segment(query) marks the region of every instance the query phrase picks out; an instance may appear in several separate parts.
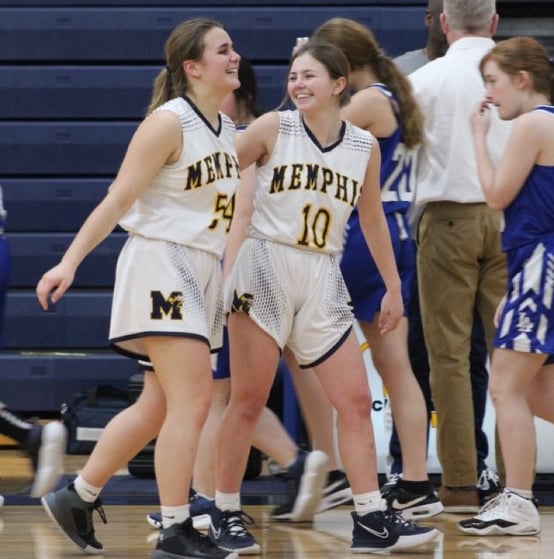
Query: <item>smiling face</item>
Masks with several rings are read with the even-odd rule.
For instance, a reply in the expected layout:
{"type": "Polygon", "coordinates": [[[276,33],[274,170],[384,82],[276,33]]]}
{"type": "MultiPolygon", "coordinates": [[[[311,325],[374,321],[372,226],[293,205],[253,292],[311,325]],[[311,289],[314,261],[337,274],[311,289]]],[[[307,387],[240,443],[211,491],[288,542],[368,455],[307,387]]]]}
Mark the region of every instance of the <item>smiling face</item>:
{"type": "Polygon", "coordinates": [[[320,108],[328,108],[330,104],[338,106],[340,92],[344,89],[346,82],[345,78],[332,79],[326,67],[308,52],[297,57],[293,62],[289,72],[287,88],[288,94],[298,110],[305,112],[320,108]]]}
{"type": "Polygon", "coordinates": [[[223,29],[219,27],[213,27],[204,35],[204,49],[202,57],[199,61],[188,61],[184,63],[189,65],[189,71],[193,77],[201,77],[206,84],[211,86],[226,93],[239,87],[240,83],[238,77],[238,69],[240,61],[240,55],[234,50],[232,42],[227,32],[223,29]]]}

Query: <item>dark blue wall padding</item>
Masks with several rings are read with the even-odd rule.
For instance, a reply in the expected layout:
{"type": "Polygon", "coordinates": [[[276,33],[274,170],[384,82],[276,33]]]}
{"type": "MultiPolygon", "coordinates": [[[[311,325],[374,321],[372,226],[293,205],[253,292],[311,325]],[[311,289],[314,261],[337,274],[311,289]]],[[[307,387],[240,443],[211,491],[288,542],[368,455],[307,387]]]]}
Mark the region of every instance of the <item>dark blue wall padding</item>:
{"type": "Polygon", "coordinates": [[[0,50],[3,60],[27,62],[90,61],[156,61],[162,64],[164,43],[171,30],[182,21],[199,16],[209,16],[221,21],[229,33],[237,50],[254,62],[287,60],[297,36],[307,36],[317,26],[332,17],[341,16],[358,20],[373,29],[380,44],[389,54],[396,55],[425,43],[426,33],[423,23],[424,8],[420,6],[312,6],[244,7],[239,10],[235,7],[138,8],[0,8],[0,50]]]}
{"type": "MultiPolygon", "coordinates": [[[[106,8],[131,6],[136,7],[152,7],[156,6],[165,7],[183,7],[185,0],[0,0],[0,7],[34,7],[39,3],[41,7],[60,7],[64,6],[73,7],[81,6],[86,7],[96,6],[106,8]]],[[[427,0],[348,0],[340,3],[344,6],[391,6],[418,5],[422,7],[427,5],[427,0]]],[[[263,0],[259,3],[265,7],[297,6],[301,7],[326,6],[337,6],[337,0],[263,0]]],[[[252,7],[252,0],[232,0],[233,5],[239,7],[252,7]]],[[[230,0],[209,0],[210,7],[217,6],[229,6],[230,0]]],[[[522,0],[499,0],[499,2],[516,2],[522,0]]],[[[552,0],[537,0],[547,2],[552,0]]]]}
{"type": "MultiPolygon", "coordinates": [[[[96,66],[92,65],[76,66],[2,66],[0,68],[0,119],[10,120],[49,119],[92,119],[111,120],[142,119],[150,101],[154,79],[162,66],[96,66]]],[[[260,107],[264,110],[275,108],[281,100],[285,91],[286,66],[275,66],[259,65],[254,67],[258,82],[260,107]]]]}
{"type": "Polygon", "coordinates": [[[132,136],[137,127],[136,123],[108,122],[75,122],[55,123],[35,122],[31,123],[7,122],[0,125],[0,148],[1,174],[5,176],[13,175],[34,176],[46,175],[55,176],[81,175],[98,176],[114,175],[117,171],[132,136]]]}
{"type": "Polygon", "coordinates": [[[110,290],[102,290],[82,292],[70,289],[56,305],[51,305],[47,312],[42,310],[34,292],[14,289],[8,292],[6,304],[6,326],[4,334],[4,346],[6,350],[35,349],[103,349],[108,347],[109,322],[112,294],[110,290]]]}
{"type": "Polygon", "coordinates": [[[69,351],[47,352],[33,351],[0,353],[0,380],[2,399],[11,409],[22,411],[55,413],[59,412],[62,404],[70,402],[76,394],[100,385],[108,384],[127,391],[130,377],[139,371],[138,365],[134,360],[121,356],[110,350],[94,352],[73,352],[69,351]]]}
{"type": "Polygon", "coordinates": [[[34,178],[23,178],[3,179],[1,183],[4,197],[4,205],[8,213],[7,225],[6,230],[9,237],[14,232],[74,232],[78,230],[88,215],[105,195],[112,179],[70,178],[47,179],[39,177],[34,178]]]}
{"type": "MultiPolygon", "coordinates": [[[[10,284],[11,288],[35,287],[42,274],[58,262],[74,237],[74,233],[44,233],[39,235],[31,233],[14,233],[9,235],[9,242],[11,253],[11,267],[10,284]]],[[[113,282],[117,257],[127,237],[127,233],[114,233],[105,240],[89,254],[79,267],[72,287],[113,287],[113,282]]]]}
{"type": "Polygon", "coordinates": [[[2,65],[0,69],[0,119],[116,119],[120,120],[142,118],[149,104],[154,79],[161,66],[96,66],[92,65],[76,66],[38,66],[10,66],[2,65]]]}

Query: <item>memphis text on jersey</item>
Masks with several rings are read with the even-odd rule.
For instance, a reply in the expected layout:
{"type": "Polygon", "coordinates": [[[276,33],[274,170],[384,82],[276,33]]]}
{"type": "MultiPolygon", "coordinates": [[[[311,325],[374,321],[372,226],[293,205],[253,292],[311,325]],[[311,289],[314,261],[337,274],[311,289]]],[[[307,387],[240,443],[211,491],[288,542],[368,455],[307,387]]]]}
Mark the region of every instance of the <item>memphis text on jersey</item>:
{"type": "Polygon", "coordinates": [[[187,179],[185,187],[185,191],[191,190],[206,185],[210,184],[217,180],[227,179],[235,177],[240,177],[239,165],[237,159],[228,153],[224,152],[216,152],[207,156],[193,164],[188,166],[187,179]]]}
{"type": "Polygon", "coordinates": [[[295,190],[315,191],[332,196],[337,200],[349,204],[352,208],[356,204],[359,193],[359,182],[347,176],[317,164],[293,163],[274,167],[269,193],[272,194],[295,190]]]}

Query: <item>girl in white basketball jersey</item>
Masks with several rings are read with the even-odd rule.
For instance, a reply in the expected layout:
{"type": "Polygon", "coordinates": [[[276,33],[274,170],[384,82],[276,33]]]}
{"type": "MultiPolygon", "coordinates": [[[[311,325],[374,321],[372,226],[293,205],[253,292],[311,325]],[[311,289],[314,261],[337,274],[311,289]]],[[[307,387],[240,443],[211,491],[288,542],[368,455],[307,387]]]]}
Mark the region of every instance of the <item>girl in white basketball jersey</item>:
{"type": "MultiPolygon", "coordinates": [[[[415,249],[407,217],[415,186],[415,162],[416,150],[423,138],[423,117],[413,97],[408,80],[381,51],[371,31],[359,22],[345,18],[332,18],[315,30],[311,37],[332,42],[343,51],[351,66],[350,81],[354,91],[351,101],[342,111],[343,118],[376,135],[381,153],[381,198],[390,233],[397,266],[400,274],[404,304],[409,306],[409,296],[415,272],[415,249]]],[[[402,477],[383,488],[383,496],[406,518],[423,518],[433,516],[441,512],[443,507],[430,484],[427,473],[427,412],[422,391],[411,368],[408,350],[408,316],[403,316],[397,328],[386,336],[381,336],[378,323],[380,302],[385,286],[369,252],[359,225],[357,210],[350,216],[341,264],[341,270],[352,298],[354,314],[371,349],[372,360],[387,389],[401,445],[403,461],[402,477]]]]}
{"type": "Polygon", "coordinates": [[[208,559],[236,558],[236,554],[222,551],[193,528],[187,500],[199,434],[210,406],[212,378],[210,353],[221,346],[223,315],[220,263],[226,239],[226,232],[232,213],[232,198],[240,178],[234,143],[235,125],[219,111],[223,98],[240,84],[237,75],[240,58],[220,23],[200,17],[177,26],[165,44],[166,66],[157,77],[148,114],[132,138],[119,172],[107,194],[85,222],[59,264],[44,274],[37,287],[37,295],[43,308],[58,301],[71,284],[78,265],[119,223],[130,235],[118,259],[111,316],[110,343],[126,355],[151,362],[155,371],[146,373],[144,389],[138,401],[113,419],[104,431],[81,474],[69,486],[43,497],[43,504],[51,518],[83,552],[102,553],[102,545],[95,539],[92,516],[95,509],[106,522],[98,495],[106,482],[150,441],[157,437],[155,463],[164,529],[152,557],[156,559],[200,557],[208,559]]]}
{"type": "MultiPolygon", "coordinates": [[[[379,493],[374,440],[370,418],[371,398],[362,357],[354,332],[349,298],[338,264],[345,225],[354,206],[359,204],[362,227],[388,289],[383,298],[380,327],[384,333],[395,328],[403,312],[400,284],[379,194],[379,148],[372,135],[340,119],[340,108],[347,100],[348,63],[340,50],[329,44],[307,42],[294,54],[288,76],[288,94],[298,110],[268,113],[255,121],[239,137],[236,144],[241,168],[257,165],[253,201],[240,197],[238,202],[253,209],[245,238],[235,256],[226,252],[226,277],[225,293],[231,351],[231,398],[220,425],[216,464],[216,506],[213,510],[209,535],[221,548],[242,553],[259,553],[259,545],[244,526],[240,500],[240,487],[253,432],[268,395],[281,351],[288,345],[301,367],[313,367],[337,413],[339,445],[344,466],[352,488],[355,508],[352,550],[361,553],[416,546],[435,538],[437,531],[407,523],[389,509],[379,493]]],[[[247,212],[237,206],[239,219],[246,219],[247,212]]]]}

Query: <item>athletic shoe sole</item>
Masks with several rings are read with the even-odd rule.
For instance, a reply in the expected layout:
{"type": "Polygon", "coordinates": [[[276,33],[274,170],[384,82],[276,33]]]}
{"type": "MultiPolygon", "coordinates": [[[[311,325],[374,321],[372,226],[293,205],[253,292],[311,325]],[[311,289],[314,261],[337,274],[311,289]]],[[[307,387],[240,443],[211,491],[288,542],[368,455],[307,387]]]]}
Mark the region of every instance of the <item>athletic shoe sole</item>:
{"type": "Polygon", "coordinates": [[[84,540],[77,536],[73,535],[66,531],[62,525],[58,520],[52,509],[55,498],[55,493],[50,493],[41,498],[41,502],[48,515],[53,522],[65,536],[69,538],[72,543],[82,552],[89,554],[95,554],[99,555],[104,553],[104,548],[98,549],[88,545],[84,540]]]}
{"type": "MultiPolygon", "coordinates": [[[[154,550],[151,556],[151,559],[180,559],[189,557],[193,558],[190,556],[176,555],[172,553],[166,552],[162,550],[154,550]]],[[[229,552],[224,559],[239,559],[239,554],[235,552],[229,552]]]]}
{"type": "Polygon", "coordinates": [[[540,529],[530,526],[515,525],[504,527],[492,524],[484,528],[470,527],[466,528],[458,525],[459,530],[467,534],[477,536],[533,536],[540,533],[540,529]]]}
{"type": "Polygon", "coordinates": [[[294,522],[312,522],[318,505],[322,497],[327,477],[327,470],[328,458],[326,454],[320,451],[312,451],[306,458],[304,469],[300,482],[298,493],[291,511],[280,515],[271,516],[273,520],[278,520],[294,522]]]}
{"type": "Polygon", "coordinates": [[[433,529],[429,531],[421,534],[406,536],[400,536],[396,543],[392,546],[383,548],[367,547],[351,547],[351,553],[382,553],[415,548],[430,543],[438,537],[440,533],[437,529],[433,529]]]}
{"type": "Polygon", "coordinates": [[[30,495],[35,498],[41,497],[55,488],[63,471],[63,461],[66,449],[67,433],[65,426],[60,421],[54,421],[44,425],[41,435],[41,443],[39,448],[37,468],[31,490],[30,495]]]}

